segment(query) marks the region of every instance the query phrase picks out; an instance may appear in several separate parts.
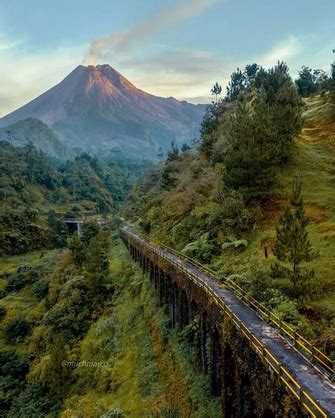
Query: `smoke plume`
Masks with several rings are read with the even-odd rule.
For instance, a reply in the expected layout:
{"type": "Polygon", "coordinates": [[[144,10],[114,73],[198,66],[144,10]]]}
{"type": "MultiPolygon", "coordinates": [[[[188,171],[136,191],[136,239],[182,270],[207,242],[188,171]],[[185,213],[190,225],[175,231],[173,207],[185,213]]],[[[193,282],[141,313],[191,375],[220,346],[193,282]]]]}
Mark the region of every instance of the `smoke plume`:
{"type": "Polygon", "coordinates": [[[86,59],[90,65],[95,65],[96,59],[102,56],[106,50],[115,52],[127,50],[135,44],[154,35],[155,34],[189,18],[200,14],[208,8],[219,2],[221,0],[190,0],[186,2],[181,2],[177,0],[178,2],[174,8],[160,10],[152,15],[146,20],[128,30],[113,33],[113,34],[94,40],[89,49],[86,59]]]}

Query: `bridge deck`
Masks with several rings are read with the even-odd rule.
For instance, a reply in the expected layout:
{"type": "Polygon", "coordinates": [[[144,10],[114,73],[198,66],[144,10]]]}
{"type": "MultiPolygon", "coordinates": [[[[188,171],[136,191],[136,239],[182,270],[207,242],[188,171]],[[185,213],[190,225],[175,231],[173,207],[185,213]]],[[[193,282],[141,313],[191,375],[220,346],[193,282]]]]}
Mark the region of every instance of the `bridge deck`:
{"type": "Polygon", "coordinates": [[[175,264],[176,263],[196,275],[198,279],[207,284],[215,293],[232,311],[248,329],[251,333],[259,339],[299,383],[308,394],[312,396],[317,403],[322,407],[329,417],[335,417],[335,384],[329,379],[298,351],[270,325],[260,318],[250,307],[245,304],[229,289],[224,286],[219,284],[202,272],[195,266],[164,249],[156,246],[142,237],[127,229],[127,234],[132,235],[136,240],[153,249],[164,253],[165,257],[175,264]]]}

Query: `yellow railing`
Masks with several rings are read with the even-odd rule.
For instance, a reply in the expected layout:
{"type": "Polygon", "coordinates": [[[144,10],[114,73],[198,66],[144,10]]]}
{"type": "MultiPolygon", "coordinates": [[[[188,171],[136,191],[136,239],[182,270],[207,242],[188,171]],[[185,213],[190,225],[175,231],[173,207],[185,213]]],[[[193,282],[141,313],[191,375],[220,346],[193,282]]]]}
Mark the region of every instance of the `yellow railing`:
{"type": "MultiPolygon", "coordinates": [[[[211,277],[216,278],[215,273],[205,266],[185,255],[163,244],[155,242],[143,234],[139,234],[128,231],[121,230],[122,233],[133,241],[134,246],[139,243],[153,253],[172,264],[186,275],[209,295],[214,300],[216,304],[238,329],[244,337],[248,340],[251,347],[261,358],[264,364],[268,366],[273,372],[277,374],[280,380],[288,390],[300,403],[305,410],[309,413],[311,417],[322,418],[328,417],[328,415],[302,387],[283,365],[278,360],[263,344],[256,336],[252,334],[244,324],[207,283],[202,280],[182,264],[177,261],[167,257],[165,252],[160,249],[161,248],[171,253],[176,255],[210,275],[211,277]]],[[[260,305],[264,314],[270,312],[267,308],[252,298],[252,303],[256,302],[254,309],[260,305]]],[[[301,346],[306,341],[303,337],[299,336],[299,341],[301,337],[301,346]]],[[[239,291],[243,291],[243,296],[246,292],[238,286],[239,291]]],[[[316,355],[320,350],[314,349],[318,351],[314,355],[314,359],[317,359],[316,355]]],[[[249,301],[249,295],[246,300],[242,299],[245,302],[249,301]]],[[[320,353],[328,359],[321,351],[320,353]]],[[[289,324],[285,324],[290,328],[289,324]]],[[[291,334],[296,336],[299,334],[291,334]]]]}
{"type": "MultiPolygon", "coordinates": [[[[226,286],[233,290],[235,295],[251,308],[256,311],[261,318],[272,325],[274,325],[278,331],[292,342],[296,348],[303,352],[315,365],[331,379],[335,381],[335,366],[332,360],[302,336],[293,328],[287,323],[281,319],[264,305],[251,296],[241,287],[232,280],[221,276],[220,278],[226,286]]],[[[151,241],[180,258],[195,266],[200,270],[208,275],[215,280],[219,282],[219,278],[215,272],[197,261],[182,253],[164,244],[152,240],[144,234],[141,234],[145,239],[151,241]]]]}

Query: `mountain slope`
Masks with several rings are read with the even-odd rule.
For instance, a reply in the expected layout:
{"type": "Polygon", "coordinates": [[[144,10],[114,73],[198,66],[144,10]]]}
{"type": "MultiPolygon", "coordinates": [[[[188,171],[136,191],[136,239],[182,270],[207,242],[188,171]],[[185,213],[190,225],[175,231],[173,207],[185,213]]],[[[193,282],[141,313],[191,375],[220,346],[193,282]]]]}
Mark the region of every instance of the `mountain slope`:
{"type": "Polygon", "coordinates": [[[137,88],[119,73],[107,64],[95,66],[79,66],[73,71],[60,83],[21,108],[0,119],[0,126],[5,126],[30,117],[39,119],[51,127],[63,137],[67,144],[96,152],[100,150],[120,150],[125,154],[136,156],[156,158],[159,147],[166,151],[170,146],[171,142],[175,141],[180,144],[188,142],[198,135],[199,126],[205,111],[205,105],[195,105],[185,102],[181,102],[173,98],[162,98],[151,95],[137,88]]]}
{"type": "Polygon", "coordinates": [[[22,147],[23,146],[30,142],[37,148],[49,156],[62,160],[74,156],[70,151],[52,130],[45,124],[37,119],[29,118],[17,122],[5,128],[0,128],[0,141],[6,141],[16,146],[22,147]]]}

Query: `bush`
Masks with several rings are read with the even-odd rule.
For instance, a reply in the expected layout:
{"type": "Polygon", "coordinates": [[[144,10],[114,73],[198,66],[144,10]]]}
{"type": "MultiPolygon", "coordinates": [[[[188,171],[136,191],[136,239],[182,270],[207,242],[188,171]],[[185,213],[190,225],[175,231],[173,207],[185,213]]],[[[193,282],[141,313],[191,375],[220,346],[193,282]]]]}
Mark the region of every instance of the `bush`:
{"type": "Polygon", "coordinates": [[[1,375],[7,375],[15,378],[24,379],[29,370],[29,364],[28,359],[24,358],[19,358],[14,351],[0,350],[0,363],[1,375]]]}
{"type": "Polygon", "coordinates": [[[23,274],[19,274],[12,276],[9,278],[5,287],[6,292],[11,292],[18,291],[25,287],[26,283],[27,285],[25,278],[23,274]]]}
{"type": "Polygon", "coordinates": [[[49,283],[43,280],[38,280],[32,287],[32,291],[37,299],[42,299],[47,295],[49,290],[49,283]]]}
{"type": "Polygon", "coordinates": [[[5,337],[7,342],[13,344],[17,342],[21,341],[27,336],[30,331],[30,327],[29,322],[24,319],[18,318],[13,320],[6,326],[5,331],[5,337]]]}
{"type": "Polygon", "coordinates": [[[0,307],[0,320],[2,320],[6,315],[6,308],[1,306],[0,307]]]}
{"type": "Polygon", "coordinates": [[[182,252],[187,255],[191,257],[193,257],[197,259],[201,262],[209,262],[215,250],[215,246],[212,243],[208,242],[208,233],[201,235],[201,237],[197,240],[192,242],[185,246],[182,252]]]}

